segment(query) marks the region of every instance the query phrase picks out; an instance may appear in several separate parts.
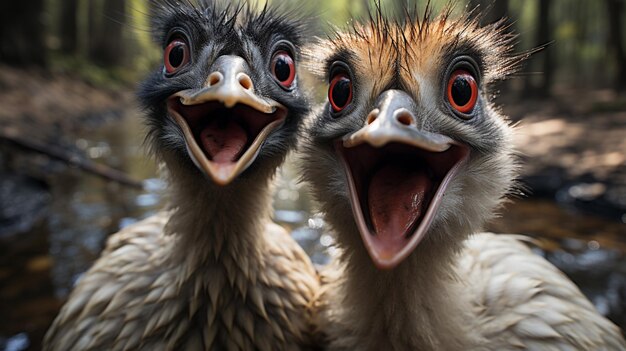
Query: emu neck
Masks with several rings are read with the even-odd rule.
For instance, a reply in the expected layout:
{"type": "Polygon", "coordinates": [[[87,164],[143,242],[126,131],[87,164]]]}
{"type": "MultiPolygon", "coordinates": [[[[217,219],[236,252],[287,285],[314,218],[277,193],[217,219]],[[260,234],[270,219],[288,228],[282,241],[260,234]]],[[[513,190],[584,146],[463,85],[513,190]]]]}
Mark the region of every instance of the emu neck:
{"type": "Polygon", "coordinates": [[[271,207],[270,176],[265,177],[241,178],[225,187],[217,186],[200,177],[191,177],[186,174],[172,174],[171,201],[172,214],[167,226],[167,232],[177,236],[177,252],[184,258],[196,266],[217,263],[226,260],[238,262],[237,258],[244,255],[248,258],[247,262],[254,262],[256,258],[260,259],[263,253],[264,244],[263,237],[265,223],[269,220],[271,207]]]}
{"type": "Polygon", "coordinates": [[[462,292],[460,283],[454,273],[454,266],[456,257],[455,248],[429,242],[422,242],[412,255],[394,269],[386,271],[376,269],[362,244],[358,250],[345,251],[343,258],[345,265],[345,279],[342,283],[343,320],[349,322],[356,332],[358,342],[365,349],[374,349],[388,345],[393,345],[393,349],[439,349],[443,350],[468,349],[473,344],[469,339],[467,312],[471,309],[462,292]]]}

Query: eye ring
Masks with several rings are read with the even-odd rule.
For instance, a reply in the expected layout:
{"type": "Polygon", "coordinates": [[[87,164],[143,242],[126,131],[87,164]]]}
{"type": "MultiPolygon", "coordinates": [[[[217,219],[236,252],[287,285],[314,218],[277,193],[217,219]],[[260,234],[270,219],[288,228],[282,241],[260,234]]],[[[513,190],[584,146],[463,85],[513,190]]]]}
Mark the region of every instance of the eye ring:
{"type": "Polygon", "coordinates": [[[296,76],[296,72],[295,61],[292,56],[288,51],[284,50],[278,50],[273,56],[271,62],[271,70],[272,74],[275,79],[283,88],[288,89],[292,87],[296,76]]]}
{"type": "MultiPolygon", "coordinates": [[[[441,100],[442,106],[449,114],[466,121],[472,120],[477,114],[477,106],[480,105],[481,67],[480,63],[473,57],[475,55],[469,54],[459,54],[451,60],[446,70],[441,73],[441,100]],[[465,91],[464,99],[455,102],[454,97],[452,97],[451,85],[457,78],[452,79],[455,74],[462,70],[467,75],[471,76],[471,79],[463,80],[470,89],[465,91]],[[475,97],[476,101],[471,104],[467,104],[475,97]],[[472,89],[475,83],[476,89],[472,89]],[[457,107],[461,107],[460,111],[457,107]]],[[[456,92],[459,93],[458,89],[456,92]]]]}
{"type": "Polygon", "coordinates": [[[471,115],[476,105],[478,97],[478,86],[476,80],[472,74],[466,70],[462,69],[456,69],[450,76],[446,90],[446,97],[453,110],[464,115],[471,115]]]}
{"type": "Polygon", "coordinates": [[[338,113],[342,111],[351,103],[353,96],[353,85],[349,75],[343,72],[339,72],[333,76],[329,85],[328,98],[330,104],[333,112],[338,113]]]}
{"type": "Polygon", "coordinates": [[[164,50],[164,68],[165,74],[170,76],[178,72],[188,65],[191,58],[189,45],[186,39],[181,36],[175,36],[170,41],[164,50]]]}

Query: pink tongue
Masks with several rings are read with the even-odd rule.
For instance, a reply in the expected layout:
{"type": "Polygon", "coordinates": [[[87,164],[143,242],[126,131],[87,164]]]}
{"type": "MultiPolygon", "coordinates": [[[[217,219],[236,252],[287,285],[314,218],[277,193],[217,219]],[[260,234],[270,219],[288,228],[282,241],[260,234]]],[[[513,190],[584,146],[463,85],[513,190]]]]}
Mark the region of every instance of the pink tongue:
{"type": "Polygon", "coordinates": [[[433,184],[424,171],[408,169],[393,165],[388,165],[376,172],[370,181],[368,192],[368,203],[370,215],[376,236],[391,247],[403,246],[406,236],[414,223],[421,215],[425,209],[425,198],[433,184]]]}
{"type": "Polygon", "coordinates": [[[200,135],[200,139],[204,149],[213,162],[222,163],[235,162],[247,143],[248,139],[246,132],[241,126],[233,121],[228,121],[225,126],[219,124],[218,121],[214,121],[202,131],[200,135]]]}

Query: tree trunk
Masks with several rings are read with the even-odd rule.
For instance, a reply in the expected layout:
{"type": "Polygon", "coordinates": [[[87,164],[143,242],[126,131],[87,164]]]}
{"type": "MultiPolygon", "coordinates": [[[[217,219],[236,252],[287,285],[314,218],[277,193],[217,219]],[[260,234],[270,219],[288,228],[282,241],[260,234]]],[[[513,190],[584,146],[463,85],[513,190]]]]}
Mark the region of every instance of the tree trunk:
{"type": "Polygon", "coordinates": [[[0,4],[0,61],[11,64],[24,66],[33,65],[44,66],[46,62],[46,58],[44,42],[44,27],[42,19],[42,13],[44,4],[43,0],[3,0],[0,4]]]}
{"type": "Polygon", "coordinates": [[[75,54],[77,50],[77,45],[78,39],[77,35],[78,19],[77,15],[78,7],[78,0],[61,0],[60,29],[60,33],[61,51],[66,54],[75,54]]]}
{"type": "MultiPolygon", "coordinates": [[[[553,73],[552,56],[551,47],[545,47],[543,50],[533,55],[526,66],[526,75],[524,87],[524,96],[531,97],[545,97],[549,96],[553,73]],[[540,71],[540,76],[534,73],[540,71]]],[[[551,32],[549,20],[551,0],[537,0],[538,6],[538,14],[536,21],[535,47],[542,47],[549,43],[551,39],[551,32]]]]}
{"type": "Polygon", "coordinates": [[[484,24],[488,24],[496,22],[508,16],[508,6],[509,0],[496,0],[493,4],[484,20],[484,24]]]}
{"type": "MultiPolygon", "coordinates": [[[[550,10],[551,0],[539,0],[539,13],[537,27],[538,25],[537,36],[537,46],[545,45],[551,41],[550,14],[550,10]]],[[[550,48],[546,48],[541,52],[542,60],[542,68],[543,78],[538,90],[539,94],[544,97],[549,95],[552,82],[553,73],[552,56],[550,48]]]]}
{"type": "Polygon", "coordinates": [[[477,10],[473,15],[476,17],[480,18],[481,25],[490,24],[499,21],[499,20],[508,16],[508,8],[509,0],[490,0],[486,1],[476,0],[468,0],[468,10],[477,10]]]}
{"type": "Polygon", "coordinates": [[[606,7],[608,12],[609,26],[609,31],[608,40],[609,50],[613,55],[617,64],[616,80],[614,84],[616,89],[621,91],[626,89],[626,55],[624,51],[621,24],[623,12],[623,2],[620,0],[607,0],[606,7]]]}
{"type": "Polygon", "coordinates": [[[87,13],[88,20],[87,21],[87,45],[86,49],[88,58],[91,59],[97,56],[97,52],[99,45],[98,43],[100,39],[100,27],[102,8],[102,2],[99,0],[92,0],[88,2],[87,13]]]}
{"type": "Polygon", "coordinates": [[[98,11],[99,2],[93,0],[90,2],[89,15],[90,20],[89,27],[90,35],[89,52],[89,56],[92,61],[100,65],[108,67],[119,65],[124,61],[124,45],[123,34],[125,15],[125,0],[105,0],[102,6],[102,11],[98,11]]]}

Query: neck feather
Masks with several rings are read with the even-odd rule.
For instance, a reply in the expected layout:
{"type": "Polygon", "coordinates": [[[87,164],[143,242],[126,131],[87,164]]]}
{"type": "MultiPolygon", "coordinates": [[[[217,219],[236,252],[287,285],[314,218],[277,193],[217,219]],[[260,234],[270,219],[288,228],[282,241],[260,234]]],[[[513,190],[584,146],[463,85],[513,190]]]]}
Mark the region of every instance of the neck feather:
{"type": "MultiPolygon", "coordinates": [[[[363,345],[367,350],[371,346],[377,346],[393,345],[395,349],[467,349],[473,344],[468,326],[470,306],[462,291],[462,285],[454,273],[458,247],[437,243],[425,239],[405,261],[392,270],[385,271],[377,269],[373,264],[362,243],[339,243],[340,246],[359,249],[341,251],[341,260],[344,264],[344,279],[338,281],[338,295],[333,298],[338,302],[339,316],[347,328],[354,331],[353,345],[363,345]]],[[[360,235],[355,233],[350,237],[360,241],[360,235]]]]}
{"type": "Polygon", "coordinates": [[[226,259],[246,256],[251,264],[262,255],[264,246],[263,237],[266,222],[271,218],[271,204],[270,173],[265,177],[241,177],[225,187],[216,186],[207,179],[184,172],[170,174],[171,182],[171,208],[172,214],[166,228],[166,233],[177,236],[176,254],[187,261],[192,260],[191,266],[201,266],[226,259]]]}

